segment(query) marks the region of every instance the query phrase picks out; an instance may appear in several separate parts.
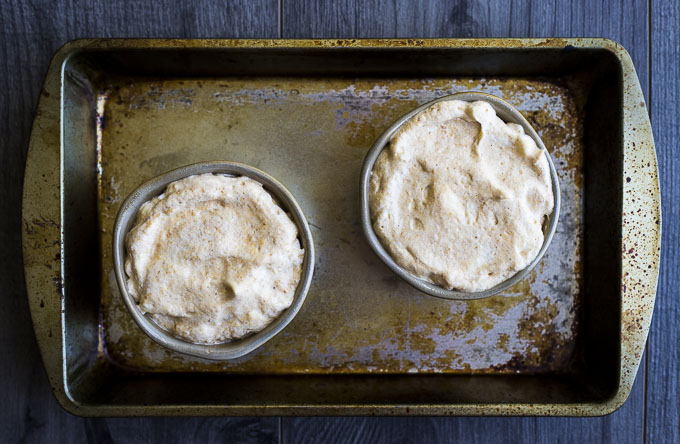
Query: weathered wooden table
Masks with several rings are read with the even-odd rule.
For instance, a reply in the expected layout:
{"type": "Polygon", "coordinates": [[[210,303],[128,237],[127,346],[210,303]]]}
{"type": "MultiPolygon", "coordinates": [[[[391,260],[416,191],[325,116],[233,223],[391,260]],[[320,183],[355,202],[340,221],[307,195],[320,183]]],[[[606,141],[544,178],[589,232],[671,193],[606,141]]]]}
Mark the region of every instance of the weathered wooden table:
{"type": "Polygon", "coordinates": [[[0,260],[0,400],[0,440],[7,442],[133,442],[195,440],[205,441],[286,442],[366,441],[375,442],[411,441],[462,442],[680,442],[680,290],[680,223],[680,64],[680,4],[675,0],[575,0],[567,2],[538,0],[436,1],[277,0],[195,1],[168,0],[123,2],[98,0],[0,0],[0,244],[4,248],[0,260]],[[585,36],[608,37],[625,45],[635,63],[651,114],[661,174],[664,226],[661,275],[655,312],[646,353],[629,400],[619,411],[605,418],[175,418],[87,419],[73,417],[61,409],[50,392],[33,334],[24,287],[21,257],[20,212],[23,171],[33,114],[48,63],[55,50],[68,40],[83,37],[244,37],[253,38],[358,37],[549,37],[585,36]]]}

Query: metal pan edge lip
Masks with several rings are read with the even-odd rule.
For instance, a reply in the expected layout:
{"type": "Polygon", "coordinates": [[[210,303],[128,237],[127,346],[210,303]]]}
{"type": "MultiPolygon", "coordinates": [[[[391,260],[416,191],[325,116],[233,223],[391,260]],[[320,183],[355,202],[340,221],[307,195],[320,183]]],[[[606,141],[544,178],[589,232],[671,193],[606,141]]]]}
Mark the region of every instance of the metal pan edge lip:
{"type": "Polygon", "coordinates": [[[379,136],[369,150],[362,165],[360,207],[362,228],[369,245],[379,258],[397,275],[416,289],[431,296],[451,300],[472,300],[486,298],[502,292],[511,287],[522,279],[535,267],[545,254],[553,238],[558,223],[561,204],[559,181],[553,161],[543,142],[534,129],[518,110],[501,98],[487,93],[467,91],[443,96],[419,106],[396,120],[389,128],[379,136]],[[449,290],[417,277],[399,265],[384,248],[374,231],[370,215],[369,196],[370,179],[373,167],[379,155],[386,146],[395,132],[406,122],[419,113],[440,101],[459,100],[470,102],[481,100],[488,102],[503,121],[521,125],[526,134],[530,136],[543,151],[549,164],[554,202],[554,208],[549,218],[543,244],[537,255],[526,267],[504,281],[491,288],[477,292],[468,292],[456,290],[449,290]]]}
{"type": "Polygon", "coordinates": [[[288,325],[297,314],[305,300],[312,280],[315,260],[314,244],[310,228],[301,208],[293,196],[283,185],[263,171],[241,163],[226,161],[211,161],[192,164],[175,169],[155,177],[144,183],[131,192],[120,207],[115,221],[113,233],[113,254],[114,270],[120,294],[130,314],[141,329],[155,342],[168,349],[181,353],[204,359],[223,361],[239,358],[255,350],[271,339],[288,325]],[[242,338],[219,344],[201,344],[185,341],[164,330],[143,313],[127,290],[127,277],[124,270],[125,248],[125,235],[134,225],[139,207],[144,203],[163,192],[170,183],[194,175],[207,173],[244,176],[258,181],[278,202],[282,209],[286,211],[298,228],[298,233],[304,252],[301,275],[292,304],[264,329],[242,338]]]}

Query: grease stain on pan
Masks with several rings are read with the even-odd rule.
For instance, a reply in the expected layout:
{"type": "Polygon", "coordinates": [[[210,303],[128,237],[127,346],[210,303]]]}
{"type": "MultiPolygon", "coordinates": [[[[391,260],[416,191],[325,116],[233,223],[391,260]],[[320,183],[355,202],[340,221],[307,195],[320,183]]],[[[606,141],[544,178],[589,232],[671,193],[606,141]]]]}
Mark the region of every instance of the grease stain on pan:
{"type": "Polygon", "coordinates": [[[569,372],[578,360],[576,341],[582,282],[582,118],[575,104],[573,93],[565,83],[534,79],[321,79],[259,79],[139,80],[109,85],[103,98],[106,125],[101,127],[100,220],[103,282],[102,317],[107,357],[118,365],[145,371],[226,371],[234,373],[542,373],[569,372]],[[502,295],[479,301],[444,301],[422,295],[396,278],[366,247],[358,221],[358,177],[363,157],[373,141],[391,122],[414,107],[444,94],[471,89],[498,95],[519,108],[537,130],[554,157],[562,189],[563,210],[556,235],[542,262],[528,277],[502,295]],[[107,278],[111,268],[110,230],[122,198],[141,182],[179,165],[210,159],[236,160],[264,169],[284,183],[296,196],[311,223],[319,256],[313,285],[298,318],[274,339],[252,354],[227,363],[208,362],[167,351],[148,339],[135,325],[117,295],[116,285],[107,278]]]}

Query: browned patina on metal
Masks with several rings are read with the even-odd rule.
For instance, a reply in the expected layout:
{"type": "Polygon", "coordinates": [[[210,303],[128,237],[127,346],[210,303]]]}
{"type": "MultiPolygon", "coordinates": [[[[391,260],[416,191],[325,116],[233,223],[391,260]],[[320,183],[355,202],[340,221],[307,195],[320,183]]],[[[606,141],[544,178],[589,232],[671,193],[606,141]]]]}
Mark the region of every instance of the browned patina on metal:
{"type": "MultiPolygon", "coordinates": [[[[95,39],[72,42],[60,50],[52,61],[36,113],[26,167],[23,214],[24,266],[32,318],[50,383],[59,402],[73,413],[93,415],[188,414],[480,414],[593,415],[610,413],[620,406],[628,396],[640,361],[651,319],[658,275],[661,219],[657,165],[651,131],[643,97],[630,57],[619,44],[600,39],[226,40],[127,40],[95,39]],[[617,393],[605,402],[574,404],[381,404],[303,406],[242,405],[156,406],[82,405],[72,399],[65,380],[64,337],[63,250],[61,232],[61,68],[69,56],[83,49],[237,48],[383,48],[406,47],[441,48],[593,48],[606,50],[618,58],[623,72],[623,203],[621,268],[621,331],[620,370],[617,393]]],[[[582,193],[582,110],[573,104],[578,92],[568,83],[553,79],[419,79],[346,81],[341,79],[220,79],[159,79],[129,78],[112,82],[100,93],[97,147],[100,151],[99,225],[102,245],[102,324],[98,349],[99,357],[143,372],[160,371],[323,373],[556,373],[567,371],[579,361],[573,345],[578,336],[579,287],[582,282],[580,204],[572,208],[564,239],[577,242],[569,249],[556,238],[548,253],[570,253],[568,260],[554,262],[572,273],[568,284],[549,293],[568,296],[555,300],[542,295],[541,285],[551,286],[550,256],[524,281],[503,296],[468,303],[440,301],[420,295],[403,284],[374,258],[360,237],[356,202],[337,202],[338,189],[351,195],[359,177],[350,173],[359,163],[370,143],[395,117],[436,95],[470,88],[498,94],[520,108],[542,136],[555,159],[565,196],[576,198],[582,193]],[[184,163],[229,158],[259,166],[280,179],[298,197],[313,188],[315,204],[300,202],[316,230],[317,249],[327,256],[319,259],[315,285],[296,321],[261,351],[224,365],[172,355],[141,335],[118,301],[110,271],[110,229],[118,206],[127,193],[145,179],[184,163]],[[552,98],[561,104],[559,116],[522,107],[528,93],[537,93],[554,109],[552,98]],[[364,317],[359,308],[379,311],[378,317],[364,317]],[[503,319],[511,319],[513,328],[497,330],[503,319]],[[388,97],[381,98],[375,85],[384,86],[388,97]],[[313,160],[319,171],[301,168],[313,160]],[[364,294],[355,292],[354,281],[360,281],[364,294]],[[383,295],[366,302],[362,295],[383,295]],[[447,348],[437,356],[441,340],[447,348]],[[513,309],[527,310],[513,318],[513,309]],[[197,105],[212,103],[211,110],[197,105]],[[330,179],[317,181],[314,174],[330,179]]]]}
{"type": "Polygon", "coordinates": [[[361,79],[298,78],[167,80],[126,78],[108,85],[99,95],[100,213],[103,291],[102,302],[105,348],[112,361],[127,368],[148,371],[215,371],[237,373],[541,373],[570,372],[575,361],[574,347],[582,282],[580,252],[582,237],[581,197],[582,144],[581,121],[570,90],[556,81],[525,79],[438,78],[434,79],[361,79]],[[368,250],[358,226],[356,178],[365,154],[373,141],[393,120],[421,103],[454,91],[487,91],[509,100],[525,113],[554,154],[564,194],[563,228],[538,270],[503,295],[473,302],[444,301],[422,295],[397,279],[368,250]],[[209,159],[237,160],[271,172],[295,192],[313,227],[319,252],[318,271],[301,315],[284,332],[254,353],[232,362],[206,362],[168,351],[153,342],[131,321],[111,278],[111,230],[120,203],[131,190],[151,177],[181,165],[209,159]]]}

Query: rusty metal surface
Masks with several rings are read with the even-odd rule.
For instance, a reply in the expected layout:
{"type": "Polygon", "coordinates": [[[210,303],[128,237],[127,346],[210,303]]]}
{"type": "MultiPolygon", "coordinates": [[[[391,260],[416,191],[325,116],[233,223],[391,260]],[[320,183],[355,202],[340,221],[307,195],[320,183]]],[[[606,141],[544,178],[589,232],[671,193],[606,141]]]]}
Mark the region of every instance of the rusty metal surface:
{"type": "MultiPolygon", "coordinates": [[[[90,40],[74,42],[55,55],[36,116],[27,165],[24,192],[24,258],[31,311],[43,358],[57,398],[68,410],[82,414],[294,414],[298,413],[461,414],[600,414],[611,412],[625,401],[635,376],[650,323],[658,272],[660,212],[656,158],[646,109],[630,58],[619,45],[600,39],[493,39],[485,40],[446,40],[256,41],[90,40]],[[65,379],[61,210],[61,64],[79,48],[213,48],[322,47],[551,48],[568,46],[576,48],[604,48],[619,58],[624,74],[623,195],[621,295],[621,354],[618,390],[610,400],[593,404],[422,404],[415,401],[409,410],[393,404],[337,405],[313,408],[258,405],[249,407],[193,406],[172,410],[161,406],[82,405],[72,399],[65,379]]],[[[564,77],[528,78],[439,77],[433,78],[258,77],[236,78],[156,78],[120,76],[106,82],[97,92],[95,144],[98,160],[98,229],[100,233],[100,294],[99,357],[125,369],[143,373],[194,372],[229,374],[470,374],[568,374],[578,371],[583,361],[579,346],[586,338],[579,337],[583,306],[583,108],[577,105],[581,86],[564,77]],[[424,296],[401,282],[372,253],[361,236],[358,201],[360,164],[371,143],[393,120],[419,104],[456,91],[480,90],[502,97],[518,108],[533,125],[554,157],[562,188],[562,214],[552,245],[531,275],[501,296],[470,302],[445,301],[424,296]],[[256,352],[229,363],[214,363],[170,352],[153,343],[135,325],[118,296],[111,261],[111,229],[118,208],[125,196],[143,181],[178,166],[206,160],[230,160],[250,164],[276,177],[296,196],[312,227],[318,255],[314,281],[299,316],[279,335],[256,352]]]]}
{"type": "Polygon", "coordinates": [[[154,371],[182,370],[279,373],[418,372],[568,372],[573,364],[582,270],[580,256],[583,230],[580,205],[582,160],[581,121],[569,89],[554,82],[537,80],[423,79],[255,79],[149,80],[124,78],[120,84],[111,84],[100,96],[100,216],[103,286],[102,304],[105,345],[109,358],[126,367],[154,371]],[[443,95],[468,90],[491,92],[509,100],[531,119],[557,161],[565,204],[559,231],[539,267],[529,278],[497,297],[475,302],[438,301],[412,290],[381,263],[367,247],[359,225],[359,172],[365,155],[372,142],[392,121],[416,106],[443,95]],[[219,159],[243,162],[272,173],[295,194],[312,225],[318,249],[317,272],[302,312],[281,334],[250,355],[227,363],[209,363],[166,350],[149,340],[132,321],[117,291],[110,254],[113,220],[123,199],[140,183],[167,170],[198,161],[219,159]]]}

